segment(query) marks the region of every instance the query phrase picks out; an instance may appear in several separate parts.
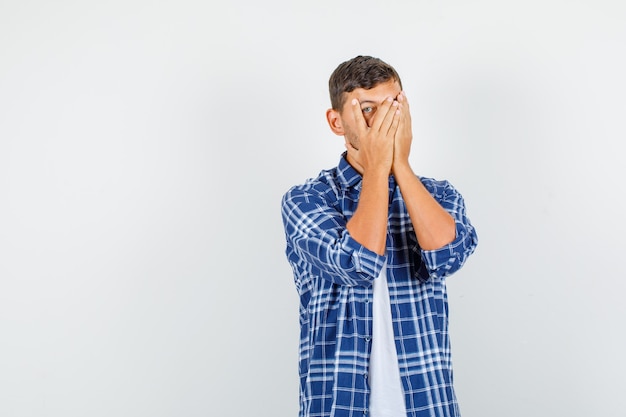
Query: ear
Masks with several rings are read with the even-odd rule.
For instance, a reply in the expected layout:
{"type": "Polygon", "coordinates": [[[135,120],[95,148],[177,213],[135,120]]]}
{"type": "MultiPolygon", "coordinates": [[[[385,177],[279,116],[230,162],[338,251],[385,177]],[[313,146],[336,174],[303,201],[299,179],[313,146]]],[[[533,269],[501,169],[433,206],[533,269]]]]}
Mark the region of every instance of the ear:
{"type": "Polygon", "coordinates": [[[345,132],[343,126],[341,115],[338,111],[331,108],[326,111],[326,118],[331,130],[338,136],[344,136],[345,132]]]}

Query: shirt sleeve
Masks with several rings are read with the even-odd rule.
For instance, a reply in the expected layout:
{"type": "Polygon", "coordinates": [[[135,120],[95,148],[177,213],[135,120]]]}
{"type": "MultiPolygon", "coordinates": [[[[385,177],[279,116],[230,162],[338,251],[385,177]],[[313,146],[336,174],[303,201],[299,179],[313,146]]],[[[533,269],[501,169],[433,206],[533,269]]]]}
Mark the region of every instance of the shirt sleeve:
{"type": "Polygon", "coordinates": [[[356,286],[370,286],[375,278],[380,274],[386,258],[368,249],[357,242],[348,232],[346,226],[347,220],[327,194],[313,187],[294,187],[282,197],[282,215],[287,242],[286,255],[293,267],[310,274],[318,275],[339,285],[356,286]]]}
{"type": "Polygon", "coordinates": [[[422,250],[422,258],[426,266],[430,278],[443,278],[452,274],[461,268],[469,256],[474,252],[478,242],[477,234],[469,219],[466,215],[466,210],[464,200],[461,194],[447,181],[436,181],[427,179],[422,182],[444,209],[454,218],[456,227],[456,237],[452,242],[438,249],[432,250],[422,250]]]}

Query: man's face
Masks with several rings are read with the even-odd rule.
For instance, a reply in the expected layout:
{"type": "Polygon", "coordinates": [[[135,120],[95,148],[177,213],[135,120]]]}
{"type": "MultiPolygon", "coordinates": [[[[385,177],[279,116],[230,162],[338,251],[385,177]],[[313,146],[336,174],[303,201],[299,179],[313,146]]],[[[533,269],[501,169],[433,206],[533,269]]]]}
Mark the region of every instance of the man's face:
{"type": "Polygon", "coordinates": [[[368,126],[371,126],[372,120],[381,104],[389,97],[396,99],[402,89],[396,80],[391,80],[386,82],[381,83],[370,89],[357,88],[351,92],[345,94],[345,99],[343,107],[340,113],[340,117],[346,139],[351,145],[357,149],[359,148],[359,143],[357,135],[356,121],[351,108],[353,99],[356,98],[359,102],[365,120],[368,126]]]}

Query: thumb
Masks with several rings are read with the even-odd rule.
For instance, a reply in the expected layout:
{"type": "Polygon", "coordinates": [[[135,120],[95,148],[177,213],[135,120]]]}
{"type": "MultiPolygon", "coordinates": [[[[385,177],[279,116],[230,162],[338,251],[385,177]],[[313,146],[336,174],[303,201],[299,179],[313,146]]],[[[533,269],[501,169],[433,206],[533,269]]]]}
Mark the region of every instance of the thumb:
{"type": "Polygon", "coordinates": [[[359,159],[359,149],[358,149],[347,139],[345,139],[345,143],[344,144],[347,151],[347,154],[354,160],[358,161],[359,159]]]}

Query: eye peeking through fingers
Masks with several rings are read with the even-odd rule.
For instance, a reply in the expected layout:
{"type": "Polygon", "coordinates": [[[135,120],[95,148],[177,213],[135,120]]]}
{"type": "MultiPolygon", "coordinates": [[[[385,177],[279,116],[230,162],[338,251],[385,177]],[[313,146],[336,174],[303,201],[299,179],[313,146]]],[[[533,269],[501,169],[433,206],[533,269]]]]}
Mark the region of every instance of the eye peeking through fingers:
{"type": "Polygon", "coordinates": [[[376,108],[372,106],[365,106],[363,107],[362,108],[362,113],[367,125],[370,126],[374,115],[376,111],[376,108]]]}

